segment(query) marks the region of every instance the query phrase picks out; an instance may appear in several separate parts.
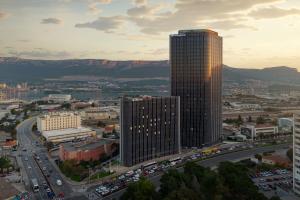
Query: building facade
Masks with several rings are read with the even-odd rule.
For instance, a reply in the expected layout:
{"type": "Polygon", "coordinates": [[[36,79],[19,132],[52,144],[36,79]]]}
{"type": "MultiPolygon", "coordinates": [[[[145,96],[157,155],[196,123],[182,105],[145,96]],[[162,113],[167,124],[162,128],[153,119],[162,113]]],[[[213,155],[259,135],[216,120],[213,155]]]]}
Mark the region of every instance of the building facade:
{"type": "Polygon", "coordinates": [[[137,98],[127,97],[123,97],[121,101],[121,122],[120,155],[122,164],[126,166],[130,166],[159,157],[179,153],[180,151],[180,122],[179,124],[180,112],[179,108],[180,102],[180,97],[156,97],[142,96],[137,98]]]}
{"type": "Polygon", "coordinates": [[[222,39],[216,32],[208,30],[180,30],[178,34],[170,35],[170,53],[171,75],[171,96],[180,96],[181,144],[185,147],[200,147],[216,143],[220,140],[222,128],[222,121],[221,117],[222,109],[222,39]]]}
{"type": "Polygon", "coordinates": [[[88,142],[84,142],[75,144],[71,143],[65,143],[60,145],[59,150],[59,156],[61,161],[70,160],[74,160],[78,162],[83,161],[96,161],[104,157],[105,156],[109,156],[117,150],[117,146],[114,142],[110,141],[100,140],[94,140],[96,141],[88,142]]]}
{"type": "Polygon", "coordinates": [[[44,131],[61,130],[59,129],[77,128],[81,127],[81,118],[79,114],[78,113],[68,112],[56,112],[50,113],[52,112],[49,113],[44,115],[37,118],[37,125],[38,131],[42,132],[44,131]]]}
{"type": "Polygon", "coordinates": [[[293,127],[293,186],[294,192],[298,195],[300,195],[300,112],[296,113],[294,113],[294,117],[293,118],[294,122],[293,127]]]}
{"type": "Polygon", "coordinates": [[[49,94],[48,96],[48,100],[50,101],[62,103],[63,102],[69,102],[72,98],[72,96],[68,94],[49,94]]]}
{"type": "Polygon", "coordinates": [[[278,127],[272,124],[264,124],[248,123],[244,123],[241,127],[240,132],[241,130],[241,134],[247,136],[248,139],[254,139],[262,137],[274,136],[278,134],[278,127]]]}

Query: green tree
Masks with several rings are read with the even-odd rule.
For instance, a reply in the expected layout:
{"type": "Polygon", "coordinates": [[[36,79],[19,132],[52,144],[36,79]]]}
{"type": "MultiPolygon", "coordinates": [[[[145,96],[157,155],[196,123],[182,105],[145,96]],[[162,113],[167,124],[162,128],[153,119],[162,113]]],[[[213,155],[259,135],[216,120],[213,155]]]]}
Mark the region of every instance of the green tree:
{"type": "Polygon", "coordinates": [[[256,123],[259,124],[263,124],[267,121],[266,120],[263,116],[259,116],[258,118],[257,116],[256,123]]]}
{"type": "Polygon", "coordinates": [[[252,122],[252,118],[253,117],[249,116],[247,121],[250,122],[252,122]]]}
{"type": "Polygon", "coordinates": [[[159,196],[160,195],[156,192],[155,187],[150,181],[145,179],[146,178],[141,178],[138,182],[134,183],[131,183],[125,192],[121,197],[120,199],[123,200],[156,200],[160,199],[159,196]]]}
{"type": "Polygon", "coordinates": [[[170,170],[162,176],[160,182],[161,182],[160,191],[161,195],[164,197],[165,197],[170,193],[175,190],[178,190],[181,186],[183,183],[183,177],[181,173],[179,173],[176,169],[172,169],[170,170]]]}
{"type": "Polygon", "coordinates": [[[260,163],[262,160],[262,155],[258,154],[255,154],[254,158],[255,157],[260,163]]]}
{"type": "Polygon", "coordinates": [[[98,121],[97,125],[98,127],[102,127],[102,128],[106,126],[106,125],[107,124],[102,121],[98,121]]]}
{"type": "Polygon", "coordinates": [[[198,197],[200,196],[196,194],[194,190],[188,188],[183,186],[181,186],[179,190],[175,190],[171,192],[168,196],[163,199],[166,200],[188,200],[186,199],[191,200],[201,200],[204,198],[198,197]]]}

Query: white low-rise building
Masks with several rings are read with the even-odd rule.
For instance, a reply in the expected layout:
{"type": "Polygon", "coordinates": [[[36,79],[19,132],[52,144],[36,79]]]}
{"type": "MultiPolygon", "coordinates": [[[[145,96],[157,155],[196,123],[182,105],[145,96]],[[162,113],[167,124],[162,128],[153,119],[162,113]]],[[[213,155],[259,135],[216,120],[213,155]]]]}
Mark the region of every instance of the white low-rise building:
{"type": "Polygon", "coordinates": [[[48,96],[48,100],[50,101],[62,103],[63,102],[69,102],[71,100],[72,96],[68,94],[49,94],[48,96]]]}
{"type": "Polygon", "coordinates": [[[95,131],[88,128],[82,127],[78,127],[80,128],[72,128],[57,130],[47,131],[43,131],[42,134],[48,142],[58,143],[70,141],[74,140],[81,139],[89,137],[96,137],[96,133],[95,131]]]}
{"type": "Polygon", "coordinates": [[[249,123],[241,126],[241,134],[246,135],[248,139],[253,139],[257,137],[263,136],[267,136],[274,135],[278,134],[278,127],[271,124],[261,124],[249,123]]]}

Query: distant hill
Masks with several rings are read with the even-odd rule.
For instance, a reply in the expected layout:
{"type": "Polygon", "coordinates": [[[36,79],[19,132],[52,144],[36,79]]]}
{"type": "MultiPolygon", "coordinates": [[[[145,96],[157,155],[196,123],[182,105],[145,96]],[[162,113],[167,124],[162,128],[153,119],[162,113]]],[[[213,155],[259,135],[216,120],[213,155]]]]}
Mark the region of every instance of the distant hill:
{"type": "MultiPolygon", "coordinates": [[[[0,57],[0,80],[16,80],[20,81],[37,80],[41,80],[47,78],[59,78],[65,76],[74,76],[78,75],[106,77],[125,78],[144,78],[169,77],[170,69],[168,61],[165,60],[161,61],[115,61],[99,59],[82,59],[60,60],[34,60],[9,57],[0,57]]],[[[229,67],[224,65],[223,70],[223,79],[226,81],[230,81],[239,82],[251,79],[256,80],[269,81],[279,83],[291,83],[300,84],[300,73],[295,68],[283,67],[274,67],[262,69],[245,69],[229,67]]]]}

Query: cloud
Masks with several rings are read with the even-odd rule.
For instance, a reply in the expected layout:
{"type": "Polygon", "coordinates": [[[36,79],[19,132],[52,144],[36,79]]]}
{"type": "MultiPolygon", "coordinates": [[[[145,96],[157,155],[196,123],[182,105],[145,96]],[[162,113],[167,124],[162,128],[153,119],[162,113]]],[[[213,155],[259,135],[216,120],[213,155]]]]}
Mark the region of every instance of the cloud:
{"type": "Polygon", "coordinates": [[[137,17],[139,18],[144,17],[149,18],[153,17],[154,14],[160,11],[163,7],[162,5],[149,6],[143,5],[142,6],[134,7],[127,10],[127,14],[131,17],[137,17]]]}
{"type": "MultiPolygon", "coordinates": [[[[154,13],[149,11],[153,11],[150,6],[137,6],[128,10],[127,12],[130,17],[129,19],[136,24],[140,28],[143,33],[151,34],[155,34],[163,32],[168,32],[173,31],[179,29],[203,26],[204,22],[208,20],[214,20],[219,19],[221,23],[226,18],[235,18],[238,20],[236,16],[238,12],[242,12],[247,11],[255,6],[263,4],[268,4],[280,2],[282,0],[177,0],[175,5],[175,9],[162,12],[158,10],[154,13]],[[151,14],[151,17],[147,17],[145,13],[151,14]]],[[[229,26],[229,22],[226,22],[227,29],[231,28],[249,28],[246,26],[236,24],[229,26]]],[[[215,22],[215,25],[220,25],[220,23],[215,22]]]]}
{"type": "Polygon", "coordinates": [[[98,2],[102,4],[109,4],[113,1],[111,0],[95,0],[95,2],[98,2]]]}
{"type": "Polygon", "coordinates": [[[89,10],[92,14],[96,14],[95,15],[100,13],[102,10],[97,7],[98,3],[92,3],[88,5],[89,10]]]}
{"type": "Polygon", "coordinates": [[[245,23],[240,23],[239,21],[235,20],[220,20],[222,21],[218,21],[212,22],[207,24],[207,26],[212,28],[214,29],[225,30],[238,29],[247,28],[253,30],[257,30],[256,28],[251,26],[245,25],[245,23]]]}
{"type": "Polygon", "coordinates": [[[284,9],[273,6],[270,6],[270,7],[253,10],[253,11],[249,13],[249,16],[254,18],[257,19],[274,18],[278,18],[287,16],[292,15],[300,15],[300,10],[298,9],[293,8],[291,9],[284,9]]]}
{"type": "Polygon", "coordinates": [[[146,5],[147,4],[147,0],[133,0],[133,2],[134,4],[139,6],[142,5],[146,5]]]}
{"type": "Polygon", "coordinates": [[[100,17],[96,20],[91,22],[84,23],[80,23],[75,25],[76,28],[88,28],[95,29],[101,31],[107,32],[111,32],[114,30],[118,29],[124,22],[124,17],[120,16],[115,16],[111,17],[100,17]]]}
{"type": "Polygon", "coordinates": [[[56,18],[45,18],[47,19],[42,19],[41,23],[44,24],[61,24],[64,22],[60,19],[56,18]]]}
{"type": "Polygon", "coordinates": [[[9,17],[10,14],[9,13],[1,12],[0,13],[0,20],[2,20],[8,17],[9,17]]]}
{"type": "Polygon", "coordinates": [[[67,58],[72,57],[71,53],[64,51],[51,51],[40,48],[37,48],[31,51],[18,51],[12,50],[7,53],[11,56],[26,58],[30,58],[47,59],[63,59],[67,58]]]}

